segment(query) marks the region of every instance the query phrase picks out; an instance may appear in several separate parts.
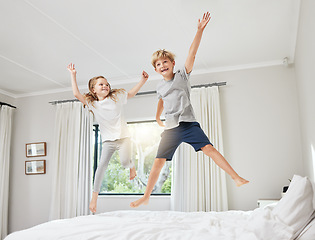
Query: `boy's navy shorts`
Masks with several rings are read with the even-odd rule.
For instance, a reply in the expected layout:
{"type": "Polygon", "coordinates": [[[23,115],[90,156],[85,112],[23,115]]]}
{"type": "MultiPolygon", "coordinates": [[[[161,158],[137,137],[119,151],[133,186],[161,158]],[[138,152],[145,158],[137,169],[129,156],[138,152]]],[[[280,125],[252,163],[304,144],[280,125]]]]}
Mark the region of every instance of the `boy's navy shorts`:
{"type": "Polygon", "coordinates": [[[173,128],[165,130],[161,135],[161,140],[159,145],[157,154],[156,158],[164,158],[168,161],[172,160],[175,151],[179,145],[183,142],[190,144],[194,148],[196,152],[201,150],[201,148],[209,144],[213,145],[203,131],[200,126],[199,122],[180,122],[178,127],[173,128]]]}

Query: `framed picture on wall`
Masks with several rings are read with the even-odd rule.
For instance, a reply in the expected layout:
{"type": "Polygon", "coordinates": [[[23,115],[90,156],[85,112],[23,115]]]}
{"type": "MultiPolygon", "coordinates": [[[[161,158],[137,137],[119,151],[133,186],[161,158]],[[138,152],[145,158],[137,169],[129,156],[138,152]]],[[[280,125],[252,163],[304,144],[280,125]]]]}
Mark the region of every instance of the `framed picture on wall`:
{"type": "Polygon", "coordinates": [[[26,157],[31,157],[46,156],[46,142],[38,142],[36,143],[27,143],[26,146],[26,157]]]}
{"type": "Polygon", "coordinates": [[[25,174],[28,175],[41,174],[45,174],[46,172],[46,160],[34,160],[30,161],[25,161],[25,174]]]}

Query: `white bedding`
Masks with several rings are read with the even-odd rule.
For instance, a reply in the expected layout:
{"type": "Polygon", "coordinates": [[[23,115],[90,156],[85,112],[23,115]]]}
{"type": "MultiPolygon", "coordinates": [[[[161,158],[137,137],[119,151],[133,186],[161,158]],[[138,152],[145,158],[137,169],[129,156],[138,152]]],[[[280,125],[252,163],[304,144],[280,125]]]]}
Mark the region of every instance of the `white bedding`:
{"type": "Polygon", "coordinates": [[[51,221],[31,228],[13,233],[6,237],[5,240],[56,240],[60,239],[67,240],[94,240],[98,239],[133,240],[192,240],[196,239],[201,240],[207,239],[220,240],[288,240],[292,239],[315,240],[315,227],[312,223],[315,213],[315,183],[311,181],[306,177],[302,177],[295,175],[285,196],[274,206],[270,206],[263,208],[259,208],[252,211],[202,212],[189,213],[166,211],[118,211],[89,216],[85,216],[68,219],[51,221]]]}
{"type": "Polygon", "coordinates": [[[92,216],[86,216],[69,219],[53,221],[36,226],[32,228],[13,233],[4,240],[28,240],[26,239],[39,240],[61,239],[72,240],[87,239],[92,240],[96,239],[135,240],[143,239],[147,240],[164,239],[179,240],[208,239],[223,240],[233,239],[242,240],[291,239],[293,232],[292,228],[275,219],[270,208],[265,208],[247,212],[241,211],[215,212],[201,212],[189,213],[166,211],[118,211],[105,213],[92,216]]]}

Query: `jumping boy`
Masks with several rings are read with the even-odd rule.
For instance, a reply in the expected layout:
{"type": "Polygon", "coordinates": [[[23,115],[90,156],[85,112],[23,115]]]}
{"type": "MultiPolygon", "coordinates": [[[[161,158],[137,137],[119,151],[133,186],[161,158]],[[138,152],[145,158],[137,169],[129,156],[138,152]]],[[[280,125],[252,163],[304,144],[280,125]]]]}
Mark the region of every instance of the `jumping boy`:
{"type": "Polygon", "coordinates": [[[188,80],[194,64],[195,58],[202,36],[203,32],[211,17],[209,11],[203,15],[202,20],[198,19],[198,27],[197,32],[189,50],[188,56],[186,60],[184,68],[175,72],[173,71],[175,65],[174,54],[168,51],[163,50],[159,50],[153,53],[151,62],[156,72],[162,75],[163,79],[157,84],[157,92],[159,100],[157,108],[156,119],[160,126],[164,126],[160,118],[164,108],[165,112],[165,130],[162,134],[156,158],[150,173],[147,186],[143,197],[131,203],[130,207],[137,207],[143,204],[148,204],[151,193],[159,177],[160,172],[166,161],[171,160],[176,149],[183,141],[194,147],[195,151],[202,151],[208,156],[222,169],[232,177],[238,187],[249,182],[238,175],[222,155],[214,148],[196,120],[192,106],[190,102],[190,85],[188,80]]]}

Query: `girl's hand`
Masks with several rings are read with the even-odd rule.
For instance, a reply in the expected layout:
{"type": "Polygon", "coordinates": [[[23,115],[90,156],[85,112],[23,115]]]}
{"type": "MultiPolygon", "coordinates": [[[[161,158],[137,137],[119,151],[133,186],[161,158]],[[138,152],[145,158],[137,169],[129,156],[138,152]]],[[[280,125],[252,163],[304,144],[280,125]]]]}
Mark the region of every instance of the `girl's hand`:
{"type": "Polygon", "coordinates": [[[76,74],[76,72],[75,65],[71,63],[67,66],[67,68],[71,74],[77,75],[76,74]]]}
{"type": "Polygon", "coordinates": [[[141,80],[145,81],[146,82],[147,81],[149,77],[148,73],[147,73],[144,71],[143,71],[141,76],[141,80]]]}
{"type": "Polygon", "coordinates": [[[149,76],[144,70],[141,75],[141,79],[135,87],[134,87],[129,91],[128,92],[128,97],[127,97],[128,99],[133,97],[137,94],[140,89],[145,83],[147,80],[149,76]]]}
{"type": "Polygon", "coordinates": [[[205,13],[204,14],[202,20],[198,19],[198,30],[201,29],[199,30],[204,30],[204,29],[210,20],[211,19],[210,14],[211,13],[207,12],[205,13]]]}

